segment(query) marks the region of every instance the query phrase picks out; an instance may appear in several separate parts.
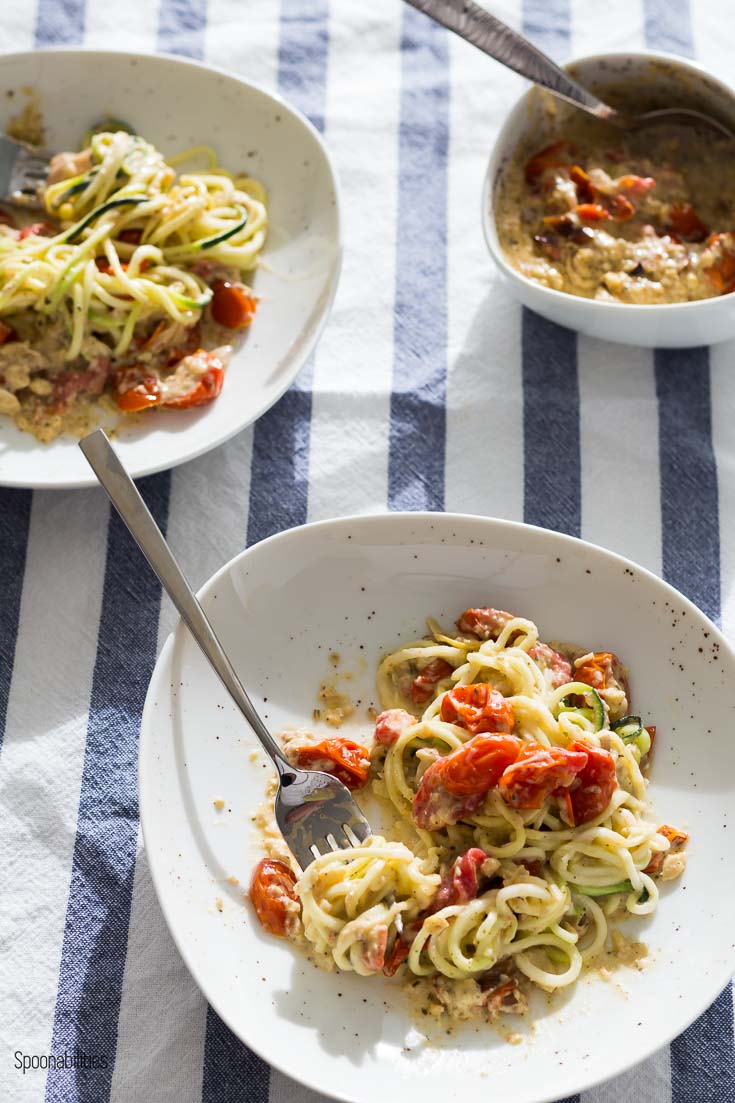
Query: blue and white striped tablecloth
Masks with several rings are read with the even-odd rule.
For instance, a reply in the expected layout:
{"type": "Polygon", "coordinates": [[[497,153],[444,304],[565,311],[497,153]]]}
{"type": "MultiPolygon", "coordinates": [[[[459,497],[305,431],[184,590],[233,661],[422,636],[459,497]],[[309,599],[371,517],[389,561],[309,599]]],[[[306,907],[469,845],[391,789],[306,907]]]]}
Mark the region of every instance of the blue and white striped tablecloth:
{"type": "MultiPolygon", "coordinates": [[[[285,527],[328,516],[393,509],[449,510],[520,519],[584,537],[623,553],[661,574],[735,634],[735,346],[651,353],[580,338],[520,309],[501,286],[483,244],[478,210],[485,160],[493,136],[523,82],[394,0],[1,0],[0,49],[69,44],[174,52],[209,60],[280,91],[309,115],[331,145],[344,188],[346,257],[333,315],[316,353],[291,389],[257,425],[208,456],[141,482],[146,498],[196,585],[245,546],[285,527]]],[[[141,708],[156,655],[175,617],[100,491],[38,492],[0,490],[0,1100],[9,1103],[308,1103],[309,1093],[271,1070],[234,1038],[200,996],[170,939],[154,895],[138,824],[136,756],[141,708]],[[97,1068],[20,1071],[16,1055],[60,1054],[66,1050],[98,1054],[97,1068]]],[[[646,46],[698,57],[727,81],[735,54],[735,22],[729,0],[641,0],[498,0],[493,9],[558,57],[646,46]]],[[[585,1094],[583,1103],[731,1103],[735,1097],[732,993],[730,987],[680,1039],[628,1074],[585,1094]]]]}

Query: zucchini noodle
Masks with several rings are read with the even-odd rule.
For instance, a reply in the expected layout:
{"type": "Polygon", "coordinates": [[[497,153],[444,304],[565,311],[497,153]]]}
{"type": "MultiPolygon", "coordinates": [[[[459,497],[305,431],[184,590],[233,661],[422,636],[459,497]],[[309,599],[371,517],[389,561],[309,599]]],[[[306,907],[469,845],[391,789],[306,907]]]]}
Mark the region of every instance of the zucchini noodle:
{"type": "Polygon", "coordinates": [[[657,876],[671,844],[671,828],[658,828],[649,818],[645,776],[652,739],[637,717],[618,717],[607,702],[627,707],[627,685],[594,688],[574,679],[571,659],[540,642],[534,622],[505,614],[507,621],[495,639],[452,638],[430,619],[431,636],[410,642],[381,660],[376,678],[383,707],[403,710],[395,738],[377,741],[372,751],[372,791],[397,814],[396,842],[374,837],[357,849],[337,850],[318,859],[299,876],[296,884],[305,939],[341,969],[365,975],[380,972],[399,943],[405,978],[425,978],[450,1014],[453,1002],[466,1006],[469,980],[474,1008],[488,1013],[488,978],[502,977],[498,992],[521,982],[550,992],[574,984],[584,966],[611,945],[610,922],[628,915],[651,915],[659,901],[657,876]],[[512,710],[514,736],[526,750],[598,748],[614,774],[603,798],[580,824],[564,807],[557,788],[537,807],[513,807],[497,784],[455,823],[428,830],[414,821],[414,801],[426,771],[476,737],[467,727],[444,718],[443,701],[456,688],[476,684],[491,686],[512,710]],[[474,890],[455,899],[442,894],[469,853],[475,855],[474,890]],[[433,688],[420,716],[409,691],[414,679],[433,669],[433,688]]]}
{"type": "Polygon", "coordinates": [[[31,310],[49,318],[62,316],[68,337],[65,360],[79,357],[85,338],[93,334],[111,343],[116,358],[127,352],[137,325],[153,317],[186,326],[194,326],[213,293],[193,267],[202,259],[247,273],[255,267],[265,241],[267,222],[264,188],[256,180],[224,171],[210,147],[194,147],[167,162],[159,151],[138,135],[118,131],[93,134],[82,172],[50,184],[43,193],[46,210],[59,226],[53,237],[34,232],[20,238],[9,232],[0,234],[0,317],[31,310]],[[176,174],[173,167],[203,153],[209,161],[205,171],[176,174]]]}
{"type": "Polygon", "coordinates": [[[14,213],[0,211],[0,415],[12,416],[17,427],[45,443],[65,432],[80,438],[109,414],[133,414],[152,409],[185,409],[209,404],[221,393],[236,337],[251,324],[258,304],[243,276],[258,267],[268,228],[265,188],[246,174],[235,176],[219,165],[214,149],[196,145],[168,160],[149,142],[113,120],[86,136],[82,151],[53,156],[43,197],[47,221],[17,226],[14,213]]]}

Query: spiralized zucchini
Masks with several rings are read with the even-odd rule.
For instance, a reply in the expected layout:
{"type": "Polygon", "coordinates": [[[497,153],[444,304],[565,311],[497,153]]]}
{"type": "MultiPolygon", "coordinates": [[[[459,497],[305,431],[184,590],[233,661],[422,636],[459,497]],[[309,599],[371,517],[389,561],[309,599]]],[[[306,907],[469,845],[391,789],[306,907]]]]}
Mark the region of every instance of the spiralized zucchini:
{"type": "Polygon", "coordinates": [[[450,983],[481,977],[503,961],[547,992],[573,984],[585,962],[595,957],[607,942],[609,916],[616,914],[650,915],[660,899],[655,881],[645,869],[669,847],[667,839],[649,819],[640,745],[611,730],[607,706],[598,693],[578,681],[557,685],[539,656],[537,626],[526,618],[511,618],[496,640],[453,639],[430,620],[431,637],[413,641],[384,658],[378,670],[379,695],[384,708],[407,707],[406,679],[438,659],[444,662],[432,701],[387,747],[376,746],[373,755],[373,790],[397,813],[400,843],[377,838],[359,849],[332,852],[309,866],[298,882],[305,936],[323,953],[331,954],[338,967],[364,974],[380,971],[378,944],[389,948],[402,936],[409,975],[444,978],[450,983]],[[605,750],[614,758],[618,783],[606,809],[576,828],[563,820],[553,794],[539,809],[513,809],[495,787],[482,806],[453,825],[426,831],[414,822],[411,806],[424,774],[432,764],[474,738],[466,728],[442,719],[441,700],[451,687],[486,682],[500,691],[513,708],[515,737],[549,748],[566,747],[578,739],[605,750]],[[473,899],[427,910],[440,874],[472,847],[484,851],[487,889],[473,899]]]}
{"type": "Polygon", "coordinates": [[[88,335],[103,337],[115,357],[125,355],[138,324],[154,318],[190,327],[197,322],[213,294],[195,267],[202,259],[247,273],[255,267],[265,241],[267,228],[266,196],[261,184],[246,176],[234,176],[217,164],[216,154],[208,147],[195,147],[168,161],[143,137],[120,130],[91,134],[88,164],[84,171],[46,187],[44,198],[46,209],[59,228],[52,237],[35,232],[19,238],[15,232],[0,226],[0,317],[32,310],[43,316],[64,318],[68,332],[67,361],[78,356],[88,335]],[[208,159],[205,171],[177,174],[174,166],[203,155],[208,159]]]}

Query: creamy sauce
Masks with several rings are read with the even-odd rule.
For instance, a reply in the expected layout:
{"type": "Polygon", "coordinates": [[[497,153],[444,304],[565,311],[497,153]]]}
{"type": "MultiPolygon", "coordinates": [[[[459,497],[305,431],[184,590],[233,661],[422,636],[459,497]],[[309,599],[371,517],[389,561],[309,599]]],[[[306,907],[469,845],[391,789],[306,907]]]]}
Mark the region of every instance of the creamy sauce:
{"type": "Polygon", "coordinates": [[[510,263],[525,276],[551,289],[598,300],[649,304],[683,302],[708,298],[735,291],[735,182],[727,170],[734,150],[731,140],[691,128],[658,127],[623,136],[580,116],[530,144],[523,144],[501,172],[494,202],[500,243],[510,263]]]}

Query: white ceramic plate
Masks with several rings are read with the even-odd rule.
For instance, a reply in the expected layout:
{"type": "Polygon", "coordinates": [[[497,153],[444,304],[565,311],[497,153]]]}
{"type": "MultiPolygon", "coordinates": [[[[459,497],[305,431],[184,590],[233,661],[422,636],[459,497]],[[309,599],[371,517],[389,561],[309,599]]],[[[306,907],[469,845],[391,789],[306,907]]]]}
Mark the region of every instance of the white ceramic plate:
{"type": "Polygon", "coordinates": [[[533,1019],[518,1027],[524,1040],[512,1046],[487,1025],[473,1023],[424,1043],[396,981],[321,973],[284,942],[263,934],[241,892],[260,853],[251,820],[269,773],[262,753],[249,760],[255,741],[188,634],[181,629],[167,641],[154,673],[144,711],[140,750],[141,817],[151,870],[167,922],[192,974],[217,1012],[239,1037],[270,1063],[318,1091],[361,1103],[382,1099],[444,1103],[482,1091],[505,1103],[532,1103],[565,1097],[634,1065],[681,1031],[712,1001],[728,980],[735,962],[732,932],[735,887],[730,876],[735,782],[735,742],[732,738],[735,655],[721,635],[691,603],[647,571],[584,542],[519,524],[451,515],[401,514],[321,523],[285,532],[251,548],[222,569],[202,590],[203,602],[245,684],[273,730],[310,721],[318,683],[330,673],[329,651],[339,651],[351,695],[363,703],[342,733],[366,736],[372,729],[364,710],[374,697],[375,658],[381,650],[420,633],[429,612],[448,625],[469,604],[493,604],[533,618],[546,638],[561,638],[615,651],[630,664],[635,708],[658,727],[651,797],[661,819],[691,832],[690,858],[683,882],[666,887],[654,920],[628,922],[626,931],[646,939],[651,961],[644,971],[621,967],[608,982],[590,975],[563,999],[537,1002],[533,1019]],[[225,811],[214,811],[214,798],[226,800],[225,811]]]}
{"type": "MultiPolygon", "coordinates": [[[[76,149],[86,129],[107,115],[124,119],[169,156],[201,142],[213,145],[226,168],[250,172],[266,185],[269,195],[270,237],[253,285],[261,300],[255,322],[230,365],[222,396],[209,407],[141,418],[119,430],[115,445],[128,471],[136,477],[175,466],[220,444],[261,415],[287,389],[314,346],[327,317],[337,285],[341,256],[338,186],[329,156],[317,132],[302,115],[276,96],[217,69],[169,57],[82,50],[55,50],[0,56],[0,131],[26,100],[21,88],[32,87],[43,115],[49,148],[76,149]]],[[[74,441],[66,437],[46,446],[16,429],[9,418],[0,418],[0,485],[34,487],[71,487],[95,484],[94,477],[74,441]]]]}

